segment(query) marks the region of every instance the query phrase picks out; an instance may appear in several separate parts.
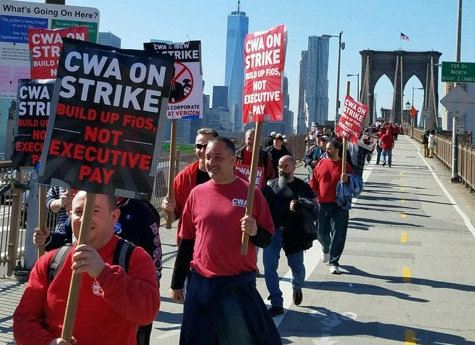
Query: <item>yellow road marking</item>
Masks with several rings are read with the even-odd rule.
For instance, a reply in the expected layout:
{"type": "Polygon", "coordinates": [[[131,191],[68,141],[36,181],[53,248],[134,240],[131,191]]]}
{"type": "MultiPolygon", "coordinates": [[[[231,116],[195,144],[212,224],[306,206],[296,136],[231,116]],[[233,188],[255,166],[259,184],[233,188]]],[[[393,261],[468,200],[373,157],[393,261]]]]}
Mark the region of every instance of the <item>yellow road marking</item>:
{"type": "Polygon", "coordinates": [[[403,174],[403,172],[399,172],[399,175],[402,176],[403,174]]]}
{"type": "Polygon", "coordinates": [[[411,280],[411,272],[410,267],[403,267],[403,271],[402,273],[403,277],[403,281],[406,282],[410,282],[411,280]]]}
{"type": "Polygon", "coordinates": [[[401,191],[405,191],[405,187],[401,187],[400,189],[401,191]]]}
{"type": "Polygon", "coordinates": [[[404,181],[404,179],[402,178],[400,178],[400,182],[403,183],[404,181]]]}
{"type": "Polygon", "coordinates": [[[401,242],[403,243],[407,243],[408,236],[407,232],[403,232],[401,236],[401,242]]]}
{"type": "Polygon", "coordinates": [[[401,199],[401,202],[404,203],[405,201],[405,199],[401,199]]]}
{"type": "Polygon", "coordinates": [[[401,218],[405,219],[407,216],[406,214],[402,213],[401,216],[401,218]]]}
{"type": "Polygon", "coordinates": [[[406,330],[405,333],[405,345],[416,345],[416,341],[415,332],[411,330],[406,330]]]}

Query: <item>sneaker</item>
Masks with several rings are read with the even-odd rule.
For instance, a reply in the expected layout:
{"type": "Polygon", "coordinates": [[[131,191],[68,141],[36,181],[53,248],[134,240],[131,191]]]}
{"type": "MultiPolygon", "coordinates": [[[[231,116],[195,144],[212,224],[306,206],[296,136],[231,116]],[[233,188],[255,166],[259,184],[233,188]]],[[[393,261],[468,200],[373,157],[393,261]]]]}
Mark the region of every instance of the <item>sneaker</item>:
{"type": "Polygon", "coordinates": [[[384,162],[383,161],[382,166],[385,166],[386,164],[386,162],[384,162]]]}
{"type": "Polygon", "coordinates": [[[341,274],[341,273],[338,266],[334,264],[331,264],[329,270],[331,274],[337,274],[337,275],[341,274]]]}
{"type": "Polygon", "coordinates": [[[293,291],[293,301],[296,306],[300,305],[302,301],[303,297],[302,290],[297,290],[293,291]]]}
{"type": "Polygon", "coordinates": [[[328,263],[330,259],[330,254],[328,253],[323,253],[322,258],[322,263],[328,263]]]}
{"type": "Polygon", "coordinates": [[[284,314],[284,310],[283,307],[273,306],[269,309],[268,308],[269,314],[270,312],[271,317],[276,317],[276,316],[284,314]]]}

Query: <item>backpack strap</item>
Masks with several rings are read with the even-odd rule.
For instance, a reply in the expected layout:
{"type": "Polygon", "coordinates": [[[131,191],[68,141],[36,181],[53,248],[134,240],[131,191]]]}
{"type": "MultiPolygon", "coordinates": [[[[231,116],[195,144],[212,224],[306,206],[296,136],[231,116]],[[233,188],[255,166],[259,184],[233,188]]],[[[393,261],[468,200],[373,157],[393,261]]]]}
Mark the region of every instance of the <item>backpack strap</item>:
{"type": "Polygon", "coordinates": [[[120,265],[126,272],[127,273],[128,271],[130,258],[135,247],[136,246],[132,243],[122,238],[119,238],[119,241],[116,246],[114,253],[113,260],[113,264],[118,265],[120,265]]]}
{"type": "MultiPolygon", "coordinates": [[[[126,272],[128,271],[130,258],[135,247],[135,245],[125,239],[119,238],[119,241],[116,246],[114,253],[113,260],[113,264],[121,266],[126,272]]],[[[51,283],[58,273],[70,251],[72,249],[72,245],[64,245],[56,252],[51,260],[49,265],[47,279],[48,277],[48,284],[51,283]]]]}
{"type": "Polygon", "coordinates": [[[72,247],[71,245],[65,245],[60,248],[54,255],[50,262],[48,270],[48,284],[50,284],[56,276],[57,275],[65,260],[72,247]]]}

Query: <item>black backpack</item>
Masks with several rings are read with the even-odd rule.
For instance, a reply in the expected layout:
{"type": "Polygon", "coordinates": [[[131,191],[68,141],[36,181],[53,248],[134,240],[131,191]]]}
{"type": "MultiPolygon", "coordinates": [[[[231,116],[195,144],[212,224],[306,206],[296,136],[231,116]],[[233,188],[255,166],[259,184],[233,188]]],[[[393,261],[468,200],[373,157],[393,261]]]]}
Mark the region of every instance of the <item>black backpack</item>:
{"type": "MultiPolygon", "coordinates": [[[[119,241],[116,246],[113,257],[113,265],[120,265],[126,272],[128,271],[130,258],[135,247],[133,243],[119,237],[119,241]]],[[[68,254],[72,248],[72,245],[65,245],[58,250],[54,255],[50,262],[48,270],[48,283],[50,284],[57,275],[65,260],[68,254]]]]}

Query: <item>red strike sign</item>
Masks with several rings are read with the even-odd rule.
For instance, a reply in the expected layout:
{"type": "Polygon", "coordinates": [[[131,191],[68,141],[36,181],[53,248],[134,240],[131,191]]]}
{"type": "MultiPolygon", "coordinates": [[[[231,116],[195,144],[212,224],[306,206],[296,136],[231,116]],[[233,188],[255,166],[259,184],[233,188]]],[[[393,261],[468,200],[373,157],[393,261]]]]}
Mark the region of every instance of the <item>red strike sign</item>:
{"type": "Polygon", "coordinates": [[[369,108],[365,105],[359,102],[355,101],[352,97],[347,95],[345,99],[343,112],[339,120],[338,125],[336,129],[336,133],[347,140],[351,140],[352,143],[356,144],[359,138],[361,131],[362,124],[368,112],[369,108]]]}
{"type": "Polygon", "coordinates": [[[274,121],[283,121],[282,75],[285,63],[286,39],[286,31],[285,24],[271,28],[269,31],[253,33],[246,35],[244,45],[245,77],[243,101],[243,123],[263,121],[265,120],[274,121]]]}
{"type": "Polygon", "coordinates": [[[28,32],[29,42],[29,46],[31,53],[31,79],[52,79],[56,78],[58,62],[63,42],[62,37],[68,37],[84,41],[88,41],[88,27],[71,27],[69,28],[52,30],[39,28],[29,28],[28,32]]]}

